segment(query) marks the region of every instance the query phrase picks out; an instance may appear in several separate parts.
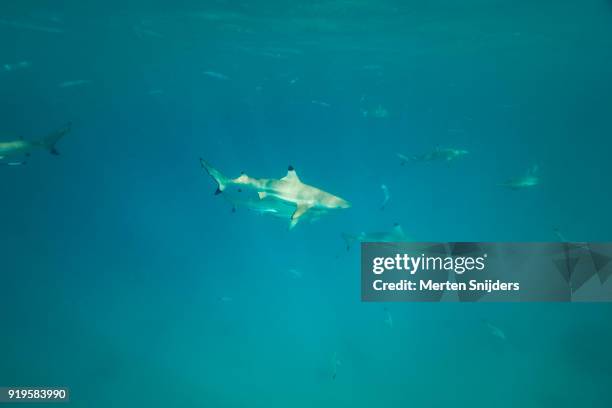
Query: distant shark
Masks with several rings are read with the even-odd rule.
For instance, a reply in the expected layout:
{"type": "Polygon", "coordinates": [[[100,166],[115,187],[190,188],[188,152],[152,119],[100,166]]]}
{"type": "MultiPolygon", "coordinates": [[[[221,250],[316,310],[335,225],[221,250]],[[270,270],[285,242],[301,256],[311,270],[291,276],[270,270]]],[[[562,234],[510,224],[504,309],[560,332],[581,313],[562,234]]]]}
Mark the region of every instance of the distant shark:
{"type": "Polygon", "coordinates": [[[436,148],[434,151],[427,153],[419,155],[414,155],[409,157],[403,154],[397,153],[397,157],[401,160],[402,165],[412,162],[452,161],[467,155],[469,151],[461,149],[449,148],[436,148]]]}
{"type": "Polygon", "coordinates": [[[513,190],[525,189],[526,188],[534,187],[540,184],[539,172],[539,168],[537,165],[530,168],[523,176],[511,179],[501,184],[503,187],[507,187],[513,190]]]}
{"type": "Polygon", "coordinates": [[[333,209],[340,209],[349,208],[350,204],[346,200],[304,183],[300,180],[294,168],[290,165],[286,176],[280,179],[259,179],[251,177],[243,172],[238,178],[231,179],[225,176],[202,159],[200,159],[200,164],[217,183],[218,187],[215,194],[220,194],[232,187],[236,188],[236,192],[247,197],[241,202],[249,209],[290,219],[290,228],[295,227],[300,219],[308,215],[315,217],[333,209]],[[259,200],[258,205],[250,198],[255,192],[259,200]]]}
{"type": "Polygon", "coordinates": [[[384,197],[383,201],[380,207],[381,212],[383,210],[384,210],[391,197],[388,187],[384,184],[382,184],[381,187],[384,197]]]}
{"type": "Polygon", "coordinates": [[[40,149],[48,150],[52,155],[58,155],[59,153],[56,148],[56,145],[63,136],[71,131],[71,124],[70,123],[40,140],[30,141],[21,139],[7,142],[0,142],[0,163],[6,165],[21,165],[26,163],[25,160],[10,162],[1,162],[5,159],[10,159],[19,156],[29,157],[32,151],[40,149]]]}
{"type": "Polygon", "coordinates": [[[392,229],[386,232],[369,232],[371,233],[362,232],[358,234],[342,234],[342,238],[345,240],[347,250],[350,250],[350,248],[353,244],[363,242],[402,242],[408,240],[407,236],[404,232],[400,224],[395,223],[392,229]]]}
{"type": "Polygon", "coordinates": [[[75,87],[82,86],[92,83],[92,80],[81,79],[79,80],[73,80],[65,81],[59,84],[58,87],[63,88],[71,88],[75,87]]]}
{"type": "Polygon", "coordinates": [[[498,338],[499,340],[506,341],[507,339],[506,334],[499,328],[495,326],[489,322],[485,320],[484,323],[486,325],[487,329],[492,336],[498,338]]]}
{"type": "Polygon", "coordinates": [[[227,76],[221,73],[213,71],[204,71],[203,74],[211,78],[218,80],[225,81],[229,80],[231,79],[227,76]]]}

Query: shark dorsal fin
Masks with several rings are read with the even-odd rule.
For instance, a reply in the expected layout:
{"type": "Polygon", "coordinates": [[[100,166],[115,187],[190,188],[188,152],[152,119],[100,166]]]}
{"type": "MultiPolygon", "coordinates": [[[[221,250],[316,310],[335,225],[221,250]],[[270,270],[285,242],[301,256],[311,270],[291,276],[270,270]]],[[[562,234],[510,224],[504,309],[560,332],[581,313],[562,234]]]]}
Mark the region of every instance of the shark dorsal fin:
{"type": "Polygon", "coordinates": [[[288,171],[285,177],[282,178],[282,180],[289,182],[300,182],[300,180],[293,166],[290,165],[288,168],[288,171]]]}

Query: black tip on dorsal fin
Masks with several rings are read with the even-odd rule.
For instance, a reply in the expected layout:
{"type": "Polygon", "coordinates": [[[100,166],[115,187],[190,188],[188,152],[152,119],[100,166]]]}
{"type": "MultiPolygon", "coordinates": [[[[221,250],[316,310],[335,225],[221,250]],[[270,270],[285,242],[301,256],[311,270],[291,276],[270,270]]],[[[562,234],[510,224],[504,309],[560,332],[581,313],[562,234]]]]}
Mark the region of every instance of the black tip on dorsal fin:
{"type": "Polygon", "coordinates": [[[398,222],[394,222],[393,227],[398,227],[400,224],[398,222]]]}
{"type": "Polygon", "coordinates": [[[240,174],[243,175],[245,174],[245,171],[241,171],[240,174]]]}
{"type": "Polygon", "coordinates": [[[217,195],[221,194],[222,192],[222,190],[218,187],[214,194],[217,195]]]}
{"type": "Polygon", "coordinates": [[[295,171],[295,168],[291,165],[288,166],[288,171],[295,171]]]}

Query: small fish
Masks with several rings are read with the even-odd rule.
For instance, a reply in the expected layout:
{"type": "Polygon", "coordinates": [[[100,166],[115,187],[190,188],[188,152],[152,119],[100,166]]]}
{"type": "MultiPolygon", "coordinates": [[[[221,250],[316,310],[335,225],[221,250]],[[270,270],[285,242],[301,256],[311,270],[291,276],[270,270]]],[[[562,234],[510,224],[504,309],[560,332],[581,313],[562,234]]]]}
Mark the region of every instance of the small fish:
{"type": "Polygon", "coordinates": [[[388,188],[384,183],[383,185],[382,183],[381,188],[383,192],[383,201],[380,208],[382,210],[384,210],[387,204],[390,199],[390,193],[388,188]]]}
{"type": "Polygon", "coordinates": [[[8,72],[13,71],[24,69],[31,67],[31,63],[28,61],[22,61],[17,63],[11,64],[5,64],[2,66],[4,70],[8,72]]]}
{"type": "Polygon", "coordinates": [[[221,73],[213,71],[204,71],[203,74],[211,78],[218,80],[226,81],[230,79],[229,77],[221,73]]]}
{"type": "Polygon", "coordinates": [[[302,272],[294,268],[292,268],[288,270],[288,273],[295,279],[301,279],[302,277],[302,272]]]}
{"type": "Polygon", "coordinates": [[[165,92],[161,89],[151,89],[150,91],[149,89],[148,95],[163,95],[164,93],[165,92]]]}
{"type": "Polygon", "coordinates": [[[410,157],[404,155],[400,153],[397,153],[397,157],[401,160],[401,165],[411,162],[422,162],[445,161],[449,162],[465,156],[469,154],[469,151],[463,149],[449,148],[436,148],[434,151],[427,153],[419,155],[414,155],[410,157]]]}
{"type": "Polygon", "coordinates": [[[362,114],[364,118],[372,118],[381,119],[386,118],[389,116],[389,112],[386,108],[379,104],[378,106],[372,109],[362,109],[362,114]]]}
{"type": "MultiPolygon", "coordinates": [[[[26,164],[28,163],[24,160],[25,161],[7,162],[0,162],[0,165],[7,166],[21,166],[26,164]]],[[[4,159],[2,158],[4,157],[0,157],[0,160],[4,159]]]]}
{"type": "Polygon", "coordinates": [[[233,301],[233,298],[226,296],[222,296],[218,298],[219,301],[223,303],[229,303],[233,301]]]}
{"type": "Polygon", "coordinates": [[[329,108],[332,106],[328,103],[321,101],[316,100],[312,100],[311,103],[322,107],[329,108]]]}
{"type": "Polygon", "coordinates": [[[71,81],[66,81],[59,84],[58,86],[61,88],[68,88],[81,86],[89,84],[93,81],[90,80],[69,80],[71,81]]]}

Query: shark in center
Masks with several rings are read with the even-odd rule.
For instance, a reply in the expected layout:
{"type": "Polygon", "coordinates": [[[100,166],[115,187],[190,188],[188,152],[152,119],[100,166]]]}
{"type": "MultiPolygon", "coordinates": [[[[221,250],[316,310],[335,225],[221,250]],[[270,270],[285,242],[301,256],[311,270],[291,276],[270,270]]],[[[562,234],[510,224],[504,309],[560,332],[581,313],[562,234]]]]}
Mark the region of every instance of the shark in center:
{"type": "Polygon", "coordinates": [[[59,153],[56,146],[60,139],[71,130],[71,124],[67,124],[62,128],[39,140],[30,141],[22,139],[4,142],[0,142],[0,164],[7,165],[22,165],[26,163],[25,159],[13,161],[9,161],[16,157],[29,157],[32,151],[43,149],[48,151],[54,155],[58,155],[59,153]]]}
{"type": "Polygon", "coordinates": [[[315,187],[302,182],[293,167],[289,166],[287,173],[284,177],[279,179],[269,178],[257,178],[251,177],[244,173],[235,178],[228,178],[201,158],[200,161],[201,165],[214,180],[218,186],[215,194],[221,194],[229,190],[233,193],[228,199],[229,201],[261,213],[266,213],[290,220],[290,228],[294,228],[301,219],[309,218],[316,218],[330,210],[350,208],[350,203],[346,200],[315,187]]]}

